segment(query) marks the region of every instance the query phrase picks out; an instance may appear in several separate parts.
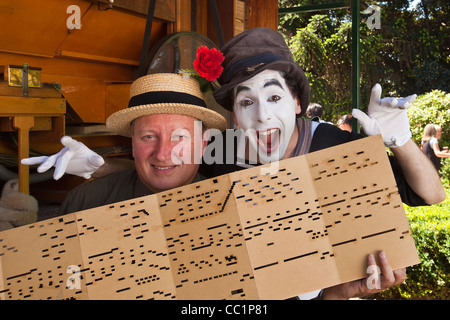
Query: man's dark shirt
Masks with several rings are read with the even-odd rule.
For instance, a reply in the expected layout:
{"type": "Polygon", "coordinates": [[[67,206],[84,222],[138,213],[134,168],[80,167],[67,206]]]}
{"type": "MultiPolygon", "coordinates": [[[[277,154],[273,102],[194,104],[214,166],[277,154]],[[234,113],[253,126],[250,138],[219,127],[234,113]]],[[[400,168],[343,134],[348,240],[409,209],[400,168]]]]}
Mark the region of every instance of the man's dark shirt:
{"type": "MultiPolygon", "coordinates": [[[[106,205],[152,194],[154,193],[150,190],[141,182],[135,169],[130,169],[115,173],[83,183],[70,192],[62,204],[59,211],[59,215],[62,215],[106,205]]],[[[192,182],[197,182],[205,179],[198,173],[192,182]]]]}

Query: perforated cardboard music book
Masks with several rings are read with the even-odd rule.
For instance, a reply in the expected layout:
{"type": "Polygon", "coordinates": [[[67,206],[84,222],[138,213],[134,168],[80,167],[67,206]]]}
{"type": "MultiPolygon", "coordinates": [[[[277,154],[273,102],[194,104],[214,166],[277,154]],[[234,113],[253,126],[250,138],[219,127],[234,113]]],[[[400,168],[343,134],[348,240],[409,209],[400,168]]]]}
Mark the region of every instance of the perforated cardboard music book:
{"type": "Polygon", "coordinates": [[[365,277],[368,255],[384,249],[392,266],[396,269],[419,263],[419,259],[383,143],[379,135],[279,162],[275,172],[267,170],[270,165],[252,168],[148,196],[66,215],[0,233],[0,299],[281,299],[365,277]]]}

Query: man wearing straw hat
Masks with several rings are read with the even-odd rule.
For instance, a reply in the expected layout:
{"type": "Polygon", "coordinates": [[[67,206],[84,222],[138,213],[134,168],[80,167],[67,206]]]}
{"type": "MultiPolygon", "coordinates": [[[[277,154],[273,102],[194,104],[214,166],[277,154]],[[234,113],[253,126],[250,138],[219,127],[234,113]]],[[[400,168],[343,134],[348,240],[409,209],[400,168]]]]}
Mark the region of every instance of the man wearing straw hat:
{"type": "MultiPolygon", "coordinates": [[[[107,128],[112,132],[132,138],[132,150],[135,168],[108,175],[82,184],[70,192],[60,208],[60,214],[65,214],[134,198],[170,189],[200,180],[201,176],[197,173],[201,157],[208,140],[203,138],[203,131],[207,128],[225,130],[227,124],[225,118],[216,112],[207,108],[203,95],[199,87],[199,82],[193,78],[188,78],[180,74],[152,74],[140,78],[131,84],[129,107],[112,114],[106,121],[107,128]]],[[[85,171],[94,170],[99,163],[97,155],[79,143],[65,136],[62,143],[75,145],[71,152],[80,147],[82,153],[90,158],[83,166],[84,175],[91,175],[85,171]],[[91,169],[87,166],[92,165],[91,169]]]]}
{"type": "MultiPolygon", "coordinates": [[[[294,61],[288,46],[280,33],[270,28],[254,28],[243,32],[236,36],[223,46],[221,50],[225,57],[223,64],[224,70],[218,80],[222,87],[214,91],[214,97],[219,104],[234,114],[235,123],[245,132],[250,132],[244,142],[245,148],[237,148],[235,164],[212,166],[211,171],[202,171],[208,176],[212,176],[238,170],[248,166],[248,162],[267,163],[308,153],[357,139],[356,134],[340,130],[336,126],[300,118],[305,112],[309,104],[309,84],[303,71],[294,61]],[[239,150],[246,150],[246,154],[239,154],[239,150]],[[251,158],[256,154],[257,158],[251,158]]],[[[446,196],[442,183],[432,165],[412,140],[406,110],[415,99],[416,95],[400,99],[392,98],[381,99],[381,87],[378,83],[373,88],[368,110],[369,116],[359,110],[353,110],[353,115],[360,123],[366,134],[373,135],[381,133],[386,146],[394,153],[391,162],[403,202],[412,206],[435,204],[444,200],[446,196]]]]}

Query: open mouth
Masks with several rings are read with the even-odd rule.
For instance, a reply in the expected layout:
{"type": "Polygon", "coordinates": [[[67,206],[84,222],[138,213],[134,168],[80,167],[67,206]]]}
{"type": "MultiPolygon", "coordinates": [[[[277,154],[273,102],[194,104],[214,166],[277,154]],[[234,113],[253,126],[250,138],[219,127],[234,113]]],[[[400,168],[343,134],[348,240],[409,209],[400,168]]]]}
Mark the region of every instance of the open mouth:
{"type": "Polygon", "coordinates": [[[273,152],[278,149],[280,141],[280,129],[276,128],[272,128],[270,129],[258,130],[256,134],[257,136],[257,140],[258,144],[263,151],[267,154],[269,155],[273,152]]]}

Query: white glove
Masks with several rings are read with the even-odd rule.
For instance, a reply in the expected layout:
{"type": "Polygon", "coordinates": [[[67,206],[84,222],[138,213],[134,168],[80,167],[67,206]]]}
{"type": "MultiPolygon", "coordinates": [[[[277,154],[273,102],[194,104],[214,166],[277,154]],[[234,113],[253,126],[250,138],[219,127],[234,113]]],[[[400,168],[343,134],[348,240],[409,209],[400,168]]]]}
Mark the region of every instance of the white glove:
{"type": "Polygon", "coordinates": [[[61,137],[61,142],[65,147],[59,152],[51,156],[45,156],[22,159],[20,163],[27,165],[41,164],[36,170],[41,173],[46,171],[53,166],[55,166],[55,171],[53,176],[55,180],[59,179],[66,173],[82,177],[88,180],[96,170],[104,164],[104,159],[96,153],[89,149],[82,143],[75,140],[68,136],[61,137]]]}
{"type": "Polygon", "coordinates": [[[368,110],[368,115],[357,109],[353,109],[352,114],[360,123],[362,128],[366,134],[370,136],[378,134],[381,134],[386,147],[393,148],[404,145],[412,136],[407,115],[407,109],[411,103],[415,101],[417,94],[411,95],[405,98],[395,98],[389,97],[381,99],[382,87],[377,83],[372,89],[368,110]]]}

